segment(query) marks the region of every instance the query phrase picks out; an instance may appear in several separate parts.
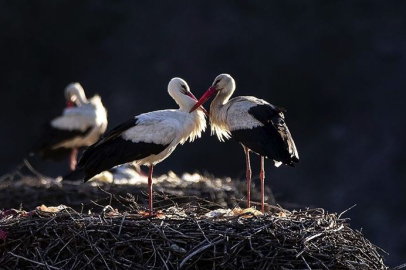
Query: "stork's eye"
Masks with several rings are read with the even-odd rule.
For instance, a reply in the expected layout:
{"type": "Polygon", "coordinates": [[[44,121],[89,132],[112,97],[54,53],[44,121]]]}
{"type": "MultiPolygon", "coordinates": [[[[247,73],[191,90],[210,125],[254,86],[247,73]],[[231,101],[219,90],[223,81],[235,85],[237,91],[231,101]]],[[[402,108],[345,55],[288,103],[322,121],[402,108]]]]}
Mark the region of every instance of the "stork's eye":
{"type": "Polygon", "coordinates": [[[181,85],[182,89],[186,91],[187,91],[187,89],[185,85],[181,85]]]}
{"type": "Polygon", "coordinates": [[[220,79],[216,80],[214,84],[217,85],[220,81],[220,79]]]}

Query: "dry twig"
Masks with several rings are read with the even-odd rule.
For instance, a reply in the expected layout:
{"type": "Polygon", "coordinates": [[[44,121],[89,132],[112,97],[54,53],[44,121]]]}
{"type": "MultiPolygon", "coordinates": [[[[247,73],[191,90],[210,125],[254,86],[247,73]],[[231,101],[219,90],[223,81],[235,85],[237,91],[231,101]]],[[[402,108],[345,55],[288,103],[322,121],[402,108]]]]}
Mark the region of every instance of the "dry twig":
{"type": "MultiPolygon", "coordinates": [[[[189,197],[188,201],[181,204],[172,204],[171,208],[162,209],[163,216],[151,218],[145,216],[136,210],[141,206],[127,207],[120,212],[109,207],[103,207],[106,211],[96,214],[86,214],[77,212],[70,208],[63,208],[58,212],[45,212],[38,209],[30,216],[21,211],[16,215],[6,217],[0,220],[0,229],[7,232],[7,238],[0,246],[0,265],[8,269],[32,269],[40,267],[48,269],[221,269],[389,269],[383,264],[383,259],[376,247],[363,237],[361,233],[350,228],[347,219],[341,219],[335,214],[328,214],[322,209],[312,209],[292,212],[276,207],[264,216],[243,215],[219,216],[210,218],[205,215],[213,208],[218,207],[203,200],[189,197]]],[[[159,199],[168,200],[166,195],[159,199]]]]}

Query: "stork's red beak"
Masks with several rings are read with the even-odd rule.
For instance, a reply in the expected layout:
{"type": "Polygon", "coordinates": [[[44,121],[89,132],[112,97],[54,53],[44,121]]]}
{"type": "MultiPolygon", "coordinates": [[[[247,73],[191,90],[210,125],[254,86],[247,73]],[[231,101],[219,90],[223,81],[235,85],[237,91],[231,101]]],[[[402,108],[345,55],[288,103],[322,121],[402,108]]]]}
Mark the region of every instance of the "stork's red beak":
{"type": "Polygon", "coordinates": [[[193,112],[194,110],[200,106],[202,106],[210,97],[214,95],[217,91],[215,87],[210,87],[203,95],[199,100],[192,108],[189,112],[193,112]]]}
{"type": "Polygon", "coordinates": [[[69,100],[68,102],[67,100],[66,107],[69,108],[74,107],[75,104],[73,104],[75,103],[69,100]]]}
{"type": "MultiPolygon", "coordinates": [[[[184,93],[193,99],[197,101],[198,101],[196,97],[190,92],[188,92],[184,93]]],[[[200,106],[200,108],[206,115],[210,115],[208,113],[203,106],[200,106]]],[[[194,110],[198,107],[194,106],[193,109],[194,107],[193,111],[194,110]]]]}

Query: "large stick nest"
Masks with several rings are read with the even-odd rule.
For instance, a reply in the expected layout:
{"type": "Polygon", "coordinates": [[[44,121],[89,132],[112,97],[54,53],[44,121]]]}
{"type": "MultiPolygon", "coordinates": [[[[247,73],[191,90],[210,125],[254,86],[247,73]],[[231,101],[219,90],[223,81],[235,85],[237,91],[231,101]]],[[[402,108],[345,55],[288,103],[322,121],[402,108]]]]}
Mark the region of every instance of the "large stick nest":
{"type": "MultiPolygon", "coordinates": [[[[361,232],[350,229],[348,220],[339,215],[326,213],[323,209],[310,209],[302,211],[289,211],[277,206],[267,205],[268,212],[263,215],[254,210],[228,209],[243,203],[237,201],[245,195],[245,183],[226,179],[216,179],[208,177],[185,176],[180,179],[171,174],[155,179],[155,201],[156,213],[150,217],[145,210],[145,183],[128,185],[104,184],[100,187],[94,184],[79,184],[75,182],[63,182],[38,175],[30,177],[17,173],[2,178],[0,182],[2,201],[0,216],[0,269],[7,269],[291,269],[387,269],[383,262],[382,251],[365,239],[361,232]],[[70,206],[48,207],[40,204],[58,205],[62,202],[70,206]],[[21,204],[26,209],[35,209],[31,211],[14,210],[21,204]]],[[[253,192],[254,201],[258,199],[258,192],[254,187],[253,192]]],[[[272,198],[268,189],[268,196],[272,198]]]]}
{"type": "MultiPolygon", "coordinates": [[[[104,204],[111,204],[110,199],[105,200],[107,192],[119,197],[120,196],[125,197],[127,193],[132,194],[140,205],[147,204],[148,197],[145,194],[147,190],[147,177],[136,173],[129,179],[120,179],[116,180],[112,183],[100,181],[95,181],[84,184],[82,180],[77,181],[61,180],[61,178],[53,178],[45,176],[35,171],[28,163],[24,163],[15,171],[0,178],[0,192],[2,195],[0,209],[19,208],[21,204],[24,209],[32,209],[41,204],[50,205],[57,205],[61,204],[68,205],[72,208],[78,211],[87,206],[93,207],[95,205],[88,203],[91,201],[97,201],[104,204]]],[[[191,174],[185,173],[182,177],[171,172],[160,176],[154,177],[153,184],[153,189],[158,192],[177,196],[176,200],[180,203],[185,201],[184,197],[188,197],[193,196],[205,199],[225,207],[246,206],[246,181],[231,180],[231,178],[217,178],[210,175],[191,174]]],[[[254,177],[253,185],[251,189],[251,196],[253,202],[260,202],[260,193],[258,187],[254,185],[260,182],[254,177]]],[[[265,193],[266,197],[265,199],[269,204],[274,205],[275,200],[269,187],[266,187],[265,193]]],[[[113,200],[113,207],[119,206],[115,200],[113,200]]]]}
{"type": "MultiPolygon", "coordinates": [[[[158,210],[154,216],[149,216],[134,203],[126,210],[121,212],[109,206],[101,208],[99,213],[80,213],[66,206],[52,207],[41,206],[30,212],[11,210],[1,213],[0,229],[4,239],[0,249],[0,264],[3,269],[152,269],[325,269],[387,269],[376,247],[363,237],[362,233],[352,230],[348,224],[348,220],[334,214],[328,214],[322,209],[313,209],[302,211],[289,211],[276,207],[264,215],[251,211],[221,209],[210,211],[213,205],[205,201],[190,198],[190,202],[158,210]]],[[[163,196],[160,201],[170,202],[174,198],[163,196]]],[[[129,197],[126,202],[131,202],[133,198],[129,197]]]]}

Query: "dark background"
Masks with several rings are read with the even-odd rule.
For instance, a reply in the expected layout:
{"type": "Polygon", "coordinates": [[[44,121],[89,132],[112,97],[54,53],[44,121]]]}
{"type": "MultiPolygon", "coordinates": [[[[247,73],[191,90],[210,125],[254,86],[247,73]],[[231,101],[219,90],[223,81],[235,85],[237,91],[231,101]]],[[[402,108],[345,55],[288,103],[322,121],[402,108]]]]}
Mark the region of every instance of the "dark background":
{"type": "MultiPolygon", "coordinates": [[[[406,262],[406,240],[405,207],[406,199],[405,138],[406,124],[404,111],[406,96],[406,1],[305,1],[301,0],[259,1],[92,1],[28,1],[0,0],[0,171],[5,174],[21,162],[27,151],[39,135],[41,124],[60,113],[64,105],[63,89],[69,82],[80,81],[88,96],[99,92],[109,113],[109,129],[141,112],[177,107],[166,91],[169,80],[176,76],[185,78],[195,96],[200,97],[219,73],[230,73],[237,82],[236,95],[254,95],[287,109],[287,122],[298,147],[301,163],[296,168],[284,167],[276,169],[270,161],[266,161],[267,183],[271,186],[279,203],[290,208],[322,207],[331,212],[339,212],[357,204],[346,216],[351,218],[353,227],[359,229],[375,244],[390,252],[386,262],[391,266],[406,262]]],[[[216,175],[244,179],[245,161],[242,149],[235,141],[221,143],[207,133],[193,144],[182,145],[166,160],[156,167],[157,174],[172,170],[179,174],[183,172],[208,172],[216,175]]],[[[36,168],[47,175],[63,174],[67,164],[55,166],[51,163],[35,162],[36,168]]],[[[252,163],[256,184],[258,184],[259,158],[253,156],[252,163]]]]}

